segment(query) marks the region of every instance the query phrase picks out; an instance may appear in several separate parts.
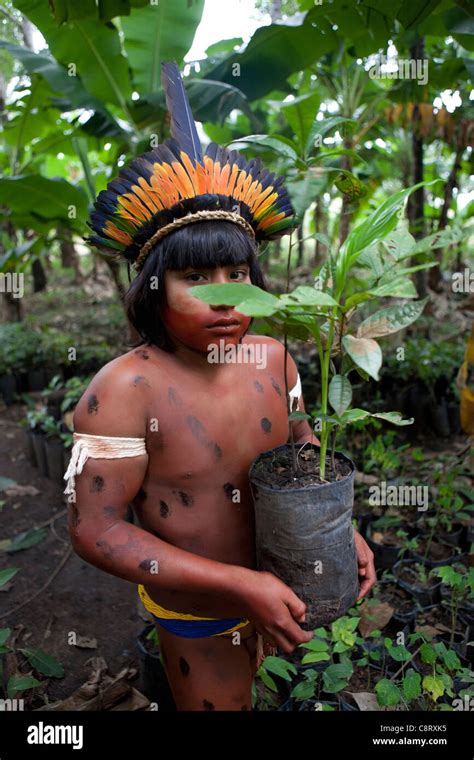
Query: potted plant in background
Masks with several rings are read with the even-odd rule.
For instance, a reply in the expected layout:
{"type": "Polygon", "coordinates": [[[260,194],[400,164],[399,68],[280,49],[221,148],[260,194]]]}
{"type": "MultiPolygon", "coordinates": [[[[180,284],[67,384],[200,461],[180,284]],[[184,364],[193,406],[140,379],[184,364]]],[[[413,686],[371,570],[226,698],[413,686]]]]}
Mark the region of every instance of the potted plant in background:
{"type": "MultiPolygon", "coordinates": [[[[410,274],[433,265],[427,262],[410,267],[405,263],[426,250],[423,241],[417,243],[404,227],[394,229],[406,199],[415,186],[393,195],[350,233],[337,253],[330,251],[315,280],[316,287],[301,286],[278,297],[249,284],[199,285],[189,289],[192,294],[210,304],[229,304],[247,316],[263,318],[270,326],[283,334],[286,348],[287,336],[314,341],[318,355],[321,386],[321,405],[314,415],[321,446],[306,444],[297,450],[294,441],[263,453],[254,461],[249,473],[255,507],[257,560],[259,569],[270,571],[287,583],[307,605],[306,622],[308,626],[323,625],[342,615],[355,602],[358,592],[357,564],[352,522],[353,494],[355,467],[350,459],[336,450],[337,431],[351,423],[367,418],[378,418],[399,425],[411,424],[412,420],[403,420],[398,412],[371,413],[359,408],[351,409],[352,387],[349,375],[354,370],[365,379],[378,379],[383,354],[375,339],[399,331],[414,322],[422,312],[426,301],[412,301],[417,295],[410,274]],[[352,330],[355,315],[362,305],[382,298],[401,298],[410,300],[370,314],[352,330]]],[[[312,420],[312,416],[291,410],[289,420],[312,420]]],[[[289,399],[287,379],[285,370],[286,395],[289,399]]]]}

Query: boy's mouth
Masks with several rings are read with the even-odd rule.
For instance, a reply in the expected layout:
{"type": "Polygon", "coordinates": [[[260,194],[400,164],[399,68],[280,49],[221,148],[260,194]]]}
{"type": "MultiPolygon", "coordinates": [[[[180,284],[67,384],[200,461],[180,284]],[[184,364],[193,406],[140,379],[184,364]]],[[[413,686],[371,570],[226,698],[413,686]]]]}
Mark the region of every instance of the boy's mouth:
{"type": "Polygon", "coordinates": [[[207,325],[207,329],[217,332],[224,333],[228,333],[235,332],[240,326],[240,321],[234,318],[222,318],[217,320],[209,325],[207,325]]]}

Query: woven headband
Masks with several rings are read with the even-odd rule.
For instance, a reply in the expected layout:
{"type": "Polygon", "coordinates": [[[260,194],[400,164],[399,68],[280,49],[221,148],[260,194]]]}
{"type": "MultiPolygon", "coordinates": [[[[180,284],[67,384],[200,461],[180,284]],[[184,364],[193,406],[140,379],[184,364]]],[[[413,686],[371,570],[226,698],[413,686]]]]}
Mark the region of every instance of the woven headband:
{"type": "Polygon", "coordinates": [[[152,150],[132,160],[98,195],[88,225],[95,234],[84,239],[102,251],[113,252],[130,263],[139,271],[154,245],[176,229],[191,223],[212,220],[229,221],[240,226],[258,243],[264,240],[275,239],[291,231],[294,224],[294,212],[281,176],[276,176],[264,168],[259,158],[248,160],[237,151],[211,143],[203,154],[188,99],[178,67],[175,63],[162,63],[162,82],[171,119],[171,137],[152,150]]]}

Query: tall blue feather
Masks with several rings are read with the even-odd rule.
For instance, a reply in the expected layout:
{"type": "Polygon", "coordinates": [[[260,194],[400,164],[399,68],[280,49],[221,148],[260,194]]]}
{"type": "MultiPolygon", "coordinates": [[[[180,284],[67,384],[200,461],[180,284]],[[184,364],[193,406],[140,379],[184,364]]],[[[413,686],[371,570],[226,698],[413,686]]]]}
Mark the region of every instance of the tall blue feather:
{"type": "Polygon", "coordinates": [[[161,80],[166,97],[167,108],[171,118],[171,135],[179,144],[182,150],[197,162],[203,164],[202,150],[188,98],[184,86],[178,66],[173,62],[163,62],[161,80]]]}

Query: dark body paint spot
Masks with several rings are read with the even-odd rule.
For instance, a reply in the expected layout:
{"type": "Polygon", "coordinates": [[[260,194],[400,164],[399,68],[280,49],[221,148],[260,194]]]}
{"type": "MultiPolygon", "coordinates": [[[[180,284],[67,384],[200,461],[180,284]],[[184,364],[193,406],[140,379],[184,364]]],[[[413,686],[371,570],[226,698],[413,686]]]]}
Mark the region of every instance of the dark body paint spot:
{"type": "Polygon", "coordinates": [[[160,513],[161,517],[166,518],[170,515],[170,509],[168,505],[162,500],[160,500],[160,513]]]}
{"type": "Polygon", "coordinates": [[[273,377],[271,378],[272,386],[278,394],[280,396],[282,395],[280,387],[273,377]]]}
{"type": "Polygon", "coordinates": [[[139,568],[143,570],[150,571],[150,570],[152,566],[152,562],[156,562],[156,559],[145,559],[145,560],[140,561],[139,568]]]}
{"type": "Polygon", "coordinates": [[[183,491],[173,491],[173,493],[177,493],[181,502],[183,506],[188,507],[189,507],[193,506],[194,502],[194,497],[187,493],[183,491]]]}
{"type": "Polygon", "coordinates": [[[266,433],[270,433],[272,424],[271,421],[264,417],[264,418],[261,419],[261,423],[260,423],[262,428],[266,433]]]}
{"type": "Polygon", "coordinates": [[[133,384],[135,387],[141,384],[147,387],[150,387],[150,384],[144,375],[137,375],[133,380],[133,384]]]}
{"type": "Polygon", "coordinates": [[[135,352],[140,358],[144,360],[148,360],[149,358],[149,352],[143,349],[140,349],[135,352]]]}
{"type": "Polygon", "coordinates": [[[91,393],[88,397],[88,404],[87,408],[89,414],[94,414],[98,413],[99,407],[99,403],[96,395],[91,393]]]}
{"type": "Polygon", "coordinates": [[[207,710],[215,710],[215,707],[213,703],[208,701],[204,699],[203,701],[204,709],[207,710]]]}
{"type": "Polygon", "coordinates": [[[104,489],[105,483],[104,479],[100,476],[94,476],[90,487],[90,492],[100,492],[104,489]]]}
{"type": "Polygon", "coordinates": [[[225,483],[227,484],[224,484],[223,488],[228,499],[232,500],[233,492],[235,490],[237,490],[235,486],[234,485],[230,483],[225,483]]]}
{"type": "Polygon", "coordinates": [[[254,380],[254,385],[256,389],[259,393],[264,393],[264,389],[261,383],[260,382],[256,380],[255,382],[254,380]]]}
{"type": "Polygon", "coordinates": [[[202,445],[212,450],[214,455],[217,460],[221,459],[222,455],[222,450],[218,445],[207,437],[203,424],[193,415],[188,415],[186,418],[186,422],[193,435],[198,441],[202,445]]]}

